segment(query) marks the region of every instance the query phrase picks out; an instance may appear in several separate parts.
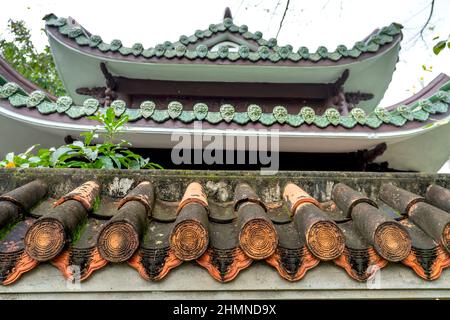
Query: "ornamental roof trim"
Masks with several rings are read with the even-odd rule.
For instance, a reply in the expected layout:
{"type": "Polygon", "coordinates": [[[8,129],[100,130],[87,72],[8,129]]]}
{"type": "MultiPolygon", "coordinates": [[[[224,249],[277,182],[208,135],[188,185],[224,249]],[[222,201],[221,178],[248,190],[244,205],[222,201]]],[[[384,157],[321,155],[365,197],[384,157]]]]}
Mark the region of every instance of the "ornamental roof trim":
{"type": "Polygon", "coordinates": [[[208,29],[198,30],[191,36],[182,35],[177,42],[166,41],[153,47],[145,49],[142,43],[136,43],[131,47],[125,47],[120,39],[113,40],[109,43],[104,42],[100,35],[92,35],[72,18],[57,17],[53,14],[48,14],[44,18],[48,30],[54,30],[78,46],[90,48],[102,53],[117,53],[123,56],[143,57],[147,59],[160,59],[160,58],[216,61],[227,60],[232,62],[239,61],[248,61],[252,62],[267,61],[274,63],[285,61],[295,63],[310,62],[315,63],[321,61],[337,62],[343,58],[356,59],[365,53],[376,54],[383,46],[393,43],[402,36],[401,29],[404,27],[396,22],[375,31],[365,40],[356,42],[350,50],[344,45],[339,45],[334,51],[330,51],[324,46],[319,46],[315,52],[310,51],[307,47],[302,46],[295,51],[293,45],[280,46],[275,38],[264,39],[262,33],[258,31],[251,33],[246,25],[237,26],[230,17],[225,17],[222,23],[209,25],[208,29]],[[226,46],[222,46],[216,51],[210,50],[202,42],[223,34],[229,34],[240,38],[242,43],[249,43],[239,46],[238,52],[231,52],[226,46]]]}
{"type": "Polygon", "coordinates": [[[28,93],[14,82],[9,82],[0,75],[0,100],[6,100],[12,106],[16,108],[24,107],[37,110],[40,114],[45,115],[56,113],[67,116],[74,120],[93,115],[97,112],[105,112],[107,108],[113,108],[117,117],[127,114],[131,123],[139,120],[152,120],[158,123],[162,123],[172,119],[186,123],[190,123],[194,121],[205,121],[211,124],[217,124],[221,122],[243,125],[250,123],[260,123],[266,126],[270,126],[274,124],[285,124],[295,128],[305,124],[322,128],[331,126],[351,129],[358,125],[364,126],[375,129],[385,125],[393,125],[399,128],[409,122],[426,122],[432,114],[442,114],[447,113],[450,102],[450,80],[441,86],[438,91],[427,98],[404,105],[402,104],[390,110],[385,108],[377,107],[369,114],[360,108],[353,108],[348,115],[342,115],[336,108],[329,108],[321,115],[316,115],[313,108],[306,106],[300,107],[298,113],[289,113],[286,107],[279,105],[274,107],[272,112],[263,112],[260,106],[249,103],[246,112],[237,112],[232,104],[222,104],[219,111],[209,111],[207,104],[200,102],[196,103],[191,110],[185,110],[183,104],[177,101],[172,101],[164,108],[156,108],[156,104],[150,100],[142,102],[139,108],[129,108],[123,100],[114,100],[110,106],[106,107],[101,106],[98,100],[91,98],[86,99],[82,105],[74,105],[72,98],[65,96],[59,97],[55,102],[42,91],[38,90],[28,93]]]}

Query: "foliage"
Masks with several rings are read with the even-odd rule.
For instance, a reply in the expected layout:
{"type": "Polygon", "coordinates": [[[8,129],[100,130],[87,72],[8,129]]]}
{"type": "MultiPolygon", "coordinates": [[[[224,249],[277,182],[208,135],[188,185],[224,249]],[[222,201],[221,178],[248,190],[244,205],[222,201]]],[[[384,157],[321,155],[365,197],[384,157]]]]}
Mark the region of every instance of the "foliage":
{"type": "Polygon", "coordinates": [[[120,118],[116,119],[113,108],[107,108],[105,113],[99,113],[89,118],[99,122],[101,126],[89,132],[85,132],[80,135],[84,137],[84,141],[74,141],[72,144],[64,145],[58,148],[43,149],[39,149],[35,155],[32,151],[37,147],[36,145],[30,148],[24,153],[17,155],[13,153],[8,153],[3,161],[0,161],[0,167],[23,167],[21,168],[36,167],[69,168],[84,168],[107,169],[117,168],[134,169],[163,169],[160,165],[149,161],[149,158],[144,158],[128,149],[127,146],[132,146],[128,141],[122,140],[116,144],[115,140],[117,135],[128,121],[128,116],[123,114],[120,118]],[[103,139],[103,143],[95,144],[91,144],[94,140],[99,138],[103,139]]]}
{"type": "MultiPolygon", "coordinates": [[[[435,55],[437,55],[446,47],[450,49],[450,34],[446,40],[442,40],[436,43],[433,47],[433,51],[435,55]]],[[[439,36],[438,36],[433,39],[434,40],[440,39],[439,38],[439,36]]]]}
{"type": "Polygon", "coordinates": [[[65,95],[65,90],[60,79],[59,79],[49,46],[46,46],[42,52],[38,52],[31,40],[31,34],[23,21],[8,20],[8,28],[9,32],[12,36],[12,41],[8,41],[4,38],[0,38],[0,55],[15,69],[25,77],[38,86],[57,96],[65,95]]]}

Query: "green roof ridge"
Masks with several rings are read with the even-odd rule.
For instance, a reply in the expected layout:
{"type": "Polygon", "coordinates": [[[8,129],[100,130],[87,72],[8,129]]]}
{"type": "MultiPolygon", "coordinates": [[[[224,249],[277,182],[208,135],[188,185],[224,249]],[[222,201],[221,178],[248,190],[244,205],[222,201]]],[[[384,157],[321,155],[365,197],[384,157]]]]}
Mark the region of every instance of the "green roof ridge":
{"type": "Polygon", "coordinates": [[[279,46],[275,37],[267,40],[262,37],[262,33],[258,31],[254,33],[249,32],[246,25],[236,26],[231,18],[225,18],[223,22],[218,24],[211,24],[207,30],[198,30],[191,36],[183,36],[176,42],[167,41],[152,48],[144,49],[141,43],[137,43],[131,47],[123,47],[121,40],[114,40],[110,43],[104,43],[99,35],[89,35],[79,26],[70,26],[65,18],[59,18],[53,14],[48,14],[43,18],[46,22],[46,26],[58,28],[59,32],[75,41],[80,46],[89,46],[103,52],[118,52],[124,56],[132,54],[137,57],[141,56],[147,58],[158,57],[171,59],[175,57],[191,59],[206,59],[212,61],[220,58],[232,61],[241,60],[248,60],[254,62],[261,60],[267,60],[275,63],[279,61],[287,60],[297,62],[302,60],[315,62],[327,59],[335,62],[343,58],[358,58],[361,54],[366,52],[375,53],[384,45],[391,43],[396,35],[401,34],[402,25],[394,23],[380,29],[365,42],[358,41],[350,50],[343,45],[339,45],[333,53],[324,46],[319,46],[317,50],[311,53],[307,47],[300,47],[296,53],[291,45],[279,46]],[[258,52],[251,52],[247,46],[241,45],[238,52],[229,52],[227,47],[222,47],[216,52],[209,51],[202,43],[193,50],[188,50],[187,46],[195,43],[202,39],[211,37],[220,32],[240,33],[244,39],[255,41],[258,45],[258,52]]]}
{"type": "MultiPolygon", "coordinates": [[[[439,91],[428,98],[408,105],[401,105],[393,110],[388,110],[384,108],[376,107],[372,113],[368,114],[361,108],[353,108],[348,115],[341,115],[337,109],[331,107],[326,110],[323,115],[316,115],[313,108],[306,106],[301,107],[297,114],[289,114],[287,108],[281,105],[275,106],[271,113],[264,113],[259,105],[253,104],[248,105],[246,112],[236,112],[234,106],[230,104],[223,104],[218,112],[209,112],[207,104],[200,102],[194,105],[193,110],[184,110],[183,104],[177,101],[170,102],[166,109],[156,109],[156,104],[152,101],[145,101],[141,104],[139,109],[127,107],[124,101],[120,100],[113,101],[110,106],[118,117],[124,113],[129,116],[130,121],[136,121],[142,119],[150,119],[156,122],[164,122],[170,119],[177,120],[187,123],[197,120],[204,121],[214,124],[221,122],[234,123],[241,125],[252,122],[258,122],[264,125],[269,126],[276,123],[281,124],[287,124],[293,127],[298,127],[303,124],[312,125],[322,128],[329,126],[342,126],[346,128],[352,128],[358,124],[372,128],[377,128],[384,124],[389,124],[400,127],[410,121],[426,121],[431,114],[438,114],[447,113],[450,102],[450,81],[441,86],[439,91]]],[[[18,108],[22,107],[35,108],[42,114],[60,113],[76,119],[95,114],[97,111],[104,112],[108,107],[101,107],[98,100],[91,98],[86,99],[82,106],[73,105],[73,100],[69,97],[63,96],[58,98],[56,102],[50,101],[43,91],[37,91],[27,94],[16,84],[12,82],[8,82],[0,75],[0,83],[4,83],[0,88],[0,99],[7,99],[11,105],[18,108]]]]}

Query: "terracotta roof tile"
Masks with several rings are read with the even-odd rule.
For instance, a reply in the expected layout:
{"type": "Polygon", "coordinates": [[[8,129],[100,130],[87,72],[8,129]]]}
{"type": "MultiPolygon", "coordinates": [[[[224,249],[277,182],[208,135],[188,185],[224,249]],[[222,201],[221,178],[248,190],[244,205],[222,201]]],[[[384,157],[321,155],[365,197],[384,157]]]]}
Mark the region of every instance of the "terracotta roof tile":
{"type": "Polygon", "coordinates": [[[437,198],[448,204],[448,189],[429,185],[435,182],[448,187],[448,180],[432,177],[410,187],[408,191],[395,185],[409,186],[393,175],[385,174],[377,186],[368,188],[354,183],[343,175],[333,175],[334,189],[327,181],[302,179],[290,184],[284,178],[277,182],[278,196],[268,195],[273,182],[263,183],[256,178],[246,183],[236,177],[229,181],[230,193],[220,202],[207,179],[200,178],[193,185],[189,177],[180,179],[167,172],[160,175],[140,176],[136,173],[133,177],[135,187],[119,198],[112,197],[111,182],[101,177],[95,185],[82,179],[89,176],[78,176],[67,182],[74,191],[61,195],[61,186],[55,186],[49,177],[27,183],[14,182],[7,186],[0,186],[4,193],[0,198],[0,219],[13,222],[3,226],[0,244],[0,281],[6,286],[46,260],[59,269],[65,278],[84,280],[109,263],[126,262],[146,280],[160,280],[185,261],[196,260],[216,281],[227,282],[235,279],[242,270],[250,268],[254,260],[263,260],[274,268],[287,281],[299,281],[311,269],[319,266],[321,261],[331,260],[355,280],[365,281],[389,263],[400,263],[411,268],[420,277],[427,280],[436,280],[450,263],[449,235],[450,214],[425,201],[437,198]],[[175,183],[170,191],[160,192],[171,178],[175,183]],[[65,199],[54,207],[55,199],[65,199]],[[380,183],[388,181],[389,185],[380,183]]]}

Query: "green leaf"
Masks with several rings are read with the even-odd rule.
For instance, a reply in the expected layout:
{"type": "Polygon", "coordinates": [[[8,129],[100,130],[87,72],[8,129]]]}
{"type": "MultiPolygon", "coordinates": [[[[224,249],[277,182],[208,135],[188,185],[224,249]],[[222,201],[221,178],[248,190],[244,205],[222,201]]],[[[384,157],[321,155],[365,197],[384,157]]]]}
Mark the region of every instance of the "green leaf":
{"type": "Polygon", "coordinates": [[[50,150],[46,149],[39,149],[38,151],[38,155],[39,157],[43,157],[50,154],[50,150]]]}
{"type": "Polygon", "coordinates": [[[79,161],[70,161],[65,164],[65,167],[72,168],[89,168],[89,164],[85,162],[79,161]]]}
{"type": "Polygon", "coordinates": [[[150,162],[146,165],[146,167],[144,168],[149,169],[163,169],[161,170],[165,169],[160,165],[156,163],[150,162]]]}
{"type": "Polygon", "coordinates": [[[102,164],[102,169],[113,169],[114,167],[114,165],[110,157],[104,156],[100,156],[99,158],[101,159],[103,166],[102,164]]]}
{"type": "Polygon", "coordinates": [[[7,161],[11,163],[14,162],[14,156],[15,158],[14,152],[11,152],[7,154],[5,158],[7,161]]]}
{"type": "Polygon", "coordinates": [[[118,157],[117,159],[117,156],[111,155],[113,156],[109,156],[110,158],[115,164],[117,168],[121,169],[122,166],[120,161],[118,157]]]}
{"type": "Polygon", "coordinates": [[[141,167],[139,161],[135,160],[133,160],[130,164],[128,168],[131,169],[140,169],[141,167]]]}
{"type": "Polygon", "coordinates": [[[83,147],[83,151],[87,159],[88,159],[93,162],[94,161],[97,159],[98,155],[98,152],[95,148],[94,150],[88,147],[84,148],[83,147]]]}
{"type": "Polygon", "coordinates": [[[72,150],[72,148],[65,146],[63,146],[59,148],[51,155],[51,159],[50,160],[52,165],[54,165],[59,161],[60,157],[67,153],[68,152],[72,150]]]}
{"type": "Polygon", "coordinates": [[[65,95],[65,90],[60,79],[59,79],[51,53],[50,49],[47,45],[40,53],[35,47],[31,39],[31,33],[23,21],[8,20],[8,30],[10,41],[5,40],[2,36],[0,40],[0,55],[14,68],[21,74],[39,87],[52,93],[58,96],[65,95]]]}
{"type": "Polygon", "coordinates": [[[80,147],[80,148],[84,147],[84,143],[80,141],[75,141],[71,144],[74,146],[80,147]]]}
{"type": "Polygon", "coordinates": [[[39,163],[41,160],[42,159],[38,156],[34,156],[32,157],[31,157],[27,160],[31,163],[39,163]]]}
{"type": "Polygon", "coordinates": [[[84,145],[89,145],[94,137],[97,135],[98,136],[95,131],[96,130],[93,130],[89,132],[84,132],[79,135],[84,137],[84,145]]]}
{"type": "Polygon", "coordinates": [[[433,51],[435,55],[437,55],[444,49],[446,45],[446,41],[440,41],[433,47],[433,51]]]}
{"type": "Polygon", "coordinates": [[[427,129],[432,127],[436,124],[433,123],[429,123],[427,124],[423,126],[422,125],[422,129],[427,129]]]}
{"type": "Polygon", "coordinates": [[[36,144],[27,149],[24,153],[24,155],[28,155],[32,151],[38,146],[40,145],[38,144],[36,144]]]}

